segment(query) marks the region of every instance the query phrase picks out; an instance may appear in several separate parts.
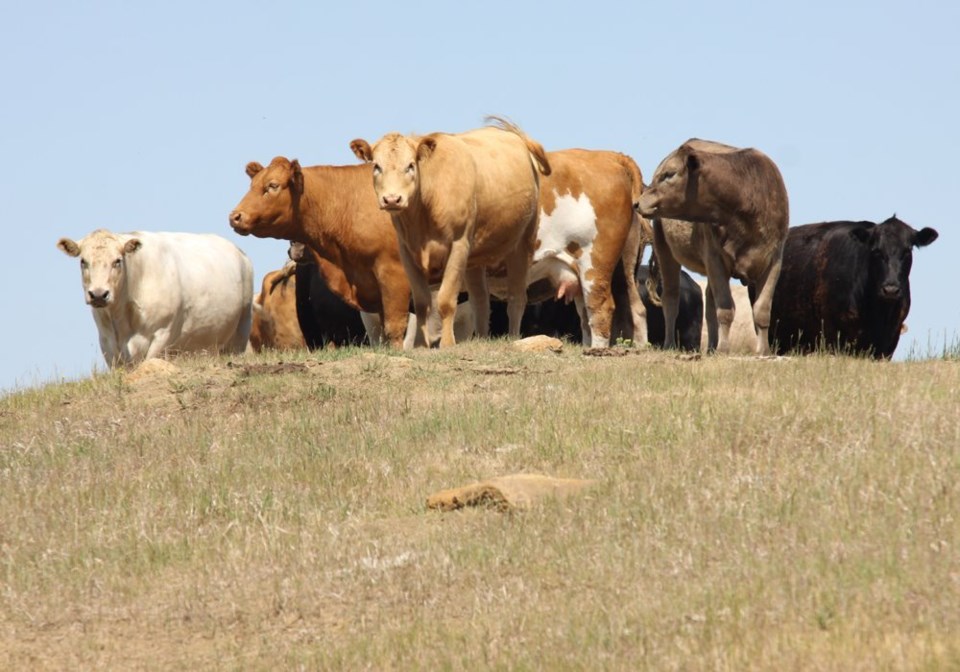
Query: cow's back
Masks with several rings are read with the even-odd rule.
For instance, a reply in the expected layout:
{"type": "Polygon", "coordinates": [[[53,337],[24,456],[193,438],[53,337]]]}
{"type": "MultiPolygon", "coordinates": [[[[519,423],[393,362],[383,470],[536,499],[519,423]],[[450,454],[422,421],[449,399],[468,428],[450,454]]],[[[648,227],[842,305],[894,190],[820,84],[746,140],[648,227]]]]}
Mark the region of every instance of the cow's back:
{"type": "Polygon", "coordinates": [[[186,351],[209,350],[227,350],[241,353],[248,339],[252,319],[253,271],[251,262],[235,245],[217,235],[167,232],[134,232],[135,236],[142,241],[142,248],[130,258],[128,271],[138,279],[129,286],[130,298],[144,311],[142,328],[149,332],[169,327],[173,336],[168,349],[186,351]]]}
{"type": "MultiPolygon", "coordinates": [[[[493,127],[486,127],[457,135],[441,136],[447,155],[444,166],[432,161],[430,167],[430,199],[442,198],[451,208],[463,208],[476,204],[476,219],[469,265],[491,265],[500,261],[506,251],[510,251],[526,236],[532,237],[538,208],[539,178],[524,138],[513,132],[493,127]]],[[[438,142],[438,154],[442,144],[438,142]]]]}

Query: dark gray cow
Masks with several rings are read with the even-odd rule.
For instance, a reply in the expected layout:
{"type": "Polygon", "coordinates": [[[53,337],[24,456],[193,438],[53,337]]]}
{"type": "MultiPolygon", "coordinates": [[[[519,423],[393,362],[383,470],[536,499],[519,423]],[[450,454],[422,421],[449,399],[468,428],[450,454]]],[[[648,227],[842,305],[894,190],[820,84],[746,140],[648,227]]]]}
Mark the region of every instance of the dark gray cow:
{"type": "Polygon", "coordinates": [[[654,218],[654,248],[661,268],[667,347],[675,346],[675,327],[679,296],[679,273],[681,264],[708,277],[710,290],[706,297],[708,320],[715,319],[719,322],[717,351],[728,352],[729,335],[735,312],[729,281],[732,276],[755,288],[757,298],[753,305],[753,314],[758,333],[757,354],[769,354],[770,307],[780,271],[781,257],[789,219],[788,197],[780,172],[771,159],[756,149],[741,149],[709,141],[690,139],[665,158],[655,171],[652,184],[640,197],[635,207],[642,216],[654,218]],[[670,220],[681,220],[682,230],[678,232],[670,220]]]}

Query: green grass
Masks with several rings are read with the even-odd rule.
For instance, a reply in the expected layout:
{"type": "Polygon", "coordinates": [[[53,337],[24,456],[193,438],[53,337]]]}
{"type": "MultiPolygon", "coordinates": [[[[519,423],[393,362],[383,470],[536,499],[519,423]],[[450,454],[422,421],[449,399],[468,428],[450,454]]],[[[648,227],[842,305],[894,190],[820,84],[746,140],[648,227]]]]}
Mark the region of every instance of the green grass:
{"type": "Polygon", "coordinates": [[[585,357],[571,345],[560,355],[519,353],[502,341],[403,355],[358,349],[226,359],[180,358],[172,374],[105,373],[93,379],[17,392],[0,400],[0,668],[307,669],[948,669],[960,666],[960,423],[956,356],[893,363],[832,356],[764,360],[714,357],[693,361],[650,350],[622,357],[585,357]],[[519,471],[599,480],[598,486],[580,496],[518,513],[425,511],[424,500],[436,490],[519,471]]]}

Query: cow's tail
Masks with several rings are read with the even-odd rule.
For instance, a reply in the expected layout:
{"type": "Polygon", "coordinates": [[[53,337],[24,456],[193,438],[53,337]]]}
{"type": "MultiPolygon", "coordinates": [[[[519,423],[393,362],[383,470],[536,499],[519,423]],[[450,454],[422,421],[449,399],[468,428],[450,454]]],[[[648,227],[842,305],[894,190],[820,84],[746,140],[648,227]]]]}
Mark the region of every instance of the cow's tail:
{"type": "Polygon", "coordinates": [[[522,138],[540,173],[545,176],[550,175],[552,170],[543,147],[537,142],[528,136],[516,125],[505,118],[493,115],[489,115],[485,117],[485,123],[515,134],[522,138]]]}
{"type": "Polygon", "coordinates": [[[618,160],[627,172],[631,181],[631,189],[632,205],[636,205],[644,189],[642,174],[639,167],[636,163],[630,156],[617,153],[618,160]]]}

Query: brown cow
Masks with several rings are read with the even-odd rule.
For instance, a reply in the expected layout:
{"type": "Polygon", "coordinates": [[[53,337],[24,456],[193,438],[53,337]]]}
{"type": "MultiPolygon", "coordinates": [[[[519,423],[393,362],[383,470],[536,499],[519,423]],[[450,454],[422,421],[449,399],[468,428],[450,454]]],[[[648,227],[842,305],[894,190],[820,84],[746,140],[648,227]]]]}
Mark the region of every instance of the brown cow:
{"type": "Polygon", "coordinates": [[[253,325],[250,335],[250,344],[257,353],[264,349],[289,350],[306,348],[306,343],[299,325],[296,300],[296,266],[291,260],[281,269],[268,272],[263,279],[261,290],[254,299],[253,325]]]}
{"type": "Polygon", "coordinates": [[[456,135],[437,132],[423,137],[409,137],[396,133],[387,134],[372,147],[363,139],[353,140],[350,147],[360,159],[373,164],[373,183],[379,206],[392,215],[400,245],[400,254],[411,285],[419,332],[424,333],[430,302],[430,282],[439,279],[438,310],[442,321],[441,348],[455,344],[453,325],[460,285],[465,276],[479,336],[489,334],[489,295],[485,270],[504,262],[507,270],[510,335],[517,336],[526,300],[527,271],[530,263],[537,220],[539,173],[549,174],[550,167],[542,147],[509,123],[497,120],[499,124],[456,135]]]}
{"type": "Polygon", "coordinates": [[[636,206],[641,215],[654,218],[654,248],[662,270],[664,315],[667,326],[667,347],[674,347],[674,331],[679,293],[679,272],[681,264],[708,277],[710,290],[706,298],[708,318],[715,312],[719,327],[718,352],[728,352],[730,329],[736,311],[728,282],[734,277],[754,287],[757,298],[753,305],[753,316],[757,331],[757,354],[770,354],[769,332],[772,297],[780,271],[789,218],[787,193],[779,170],[770,158],[754,148],[740,149],[709,141],[690,139],[665,158],[655,172],[652,185],[642,194],[636,206]],[[677,218],[688,222],[671,222],[669,218],[677,218]]]}
{"type": "Polygon", "coordinates": [[[251,180],[250,190],[229,216],[230,224],[238,234],[284,239],[309,245],[317,254],[320,270],[329,288],[347,303],[359,310],[378,314],[382,317],[387,340],[395,347],[402,347],[407,322],[410,288],[401,263],[397,242],[390,217],[378,208],[368,169],[363,166],[317,166],[301,168],[298,161],[276,156],[267,168],[256,162],[248,163],[246,171],[251,180]]]}
{"type": "Polygon", "coordinates": [[[643,189],[642,176],[636,164],[630,157],[615,152],[570,149],[546,153],[552,171],[540,181],[540,213],[532,265],[528,279],[529,284],[548,277],[557,290],[555,298],[574,299],[581,317],[583,345],[606,348],[610,342],[614,307],[611,291],[612,278],[621,258],[620,272],[624,273],[632,326],[628,337],[639,343],[646,343],[646,316],[632,272],[623,270],[636,268],[644,224],[633,208],[643,189]]]}

